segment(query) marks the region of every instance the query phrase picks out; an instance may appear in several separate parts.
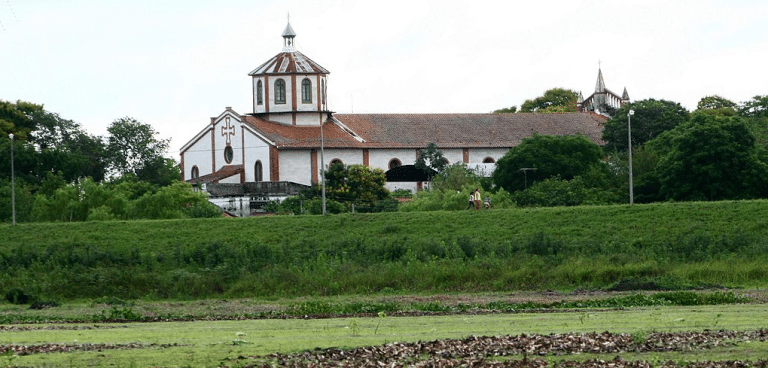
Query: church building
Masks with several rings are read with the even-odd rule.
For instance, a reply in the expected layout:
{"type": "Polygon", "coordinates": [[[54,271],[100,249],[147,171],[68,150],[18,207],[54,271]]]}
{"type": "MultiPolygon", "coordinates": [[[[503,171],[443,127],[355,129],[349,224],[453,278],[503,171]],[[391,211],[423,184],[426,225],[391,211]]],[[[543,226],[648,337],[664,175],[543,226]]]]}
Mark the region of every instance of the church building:
{"type": "Polygon", "coordinates": [[[418,152],[434,142],[450,163],[463,163],[473,168],[485,169],[486,176],[493,170],[495,162],[510,149],[535,133],[546,135],[565,135],[582,134],[597,143],[602,143],[600,139],[605,116],[590,112],[538,114],[534,113],[495,114],[491,113],[439,114],[338,114],[329,110],[327,102],[328,70],[297,50],[294,45],[295,32],[289,23],[282,34],[283,44],[282,51],[251,71],[252,103],[248,111],[236,111],[228,106],[181,148],[181,166],[183,179],[189,182],[210,184],[219,183],[286,183],[308,185],[320,182],[321,170],[336,162],[381,168],[387,172],[387,188],[417,190],[425,179],[408,169],[417,161],[418,152]]]}

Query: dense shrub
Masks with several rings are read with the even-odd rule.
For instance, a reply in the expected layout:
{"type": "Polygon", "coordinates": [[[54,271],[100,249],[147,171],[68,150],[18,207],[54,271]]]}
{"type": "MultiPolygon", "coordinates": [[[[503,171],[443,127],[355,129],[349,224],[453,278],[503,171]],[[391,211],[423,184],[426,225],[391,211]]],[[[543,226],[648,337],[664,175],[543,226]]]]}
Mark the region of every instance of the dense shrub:
{"type": "Polygon", "coordinates": [[[28,294],[23,290],[19,288],[13,288],[8,290],[5,295],[5,299],[9,302],[13,304],[27,304],[33,301],[34,297],[28,294]]]}

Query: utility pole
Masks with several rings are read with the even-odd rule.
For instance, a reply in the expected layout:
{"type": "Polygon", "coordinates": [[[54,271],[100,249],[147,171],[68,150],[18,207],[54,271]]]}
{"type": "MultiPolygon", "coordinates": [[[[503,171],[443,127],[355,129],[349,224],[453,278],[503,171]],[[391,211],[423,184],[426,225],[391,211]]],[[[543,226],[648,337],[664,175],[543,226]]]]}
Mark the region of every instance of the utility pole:
{"type": "Polygon", "coordinates": [[[634,115],[634,110],[630,109],[627,115],[628,119],[628,149],[629,171],[629,201],[630,205],[633,205],[633,179],[632,152],[631,129],[631,116],[634,115]]]}
{"type": "Polygon", "coordinates": [[[16,217],[15,194],[15,182],[14,159],[14,137],[13,133],[9,133],[11,148],[11,183],[12,205],[12,224],[16,226],[16,217]]]}

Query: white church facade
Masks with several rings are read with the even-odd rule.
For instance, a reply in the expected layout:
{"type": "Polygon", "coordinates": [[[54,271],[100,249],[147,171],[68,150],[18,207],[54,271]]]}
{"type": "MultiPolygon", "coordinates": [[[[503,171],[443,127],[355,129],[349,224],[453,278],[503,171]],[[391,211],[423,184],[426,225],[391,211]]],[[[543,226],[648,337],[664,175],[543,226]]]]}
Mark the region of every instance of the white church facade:
{"type": "Polygon", "coordinates": [[[592,112],[540,114],[476,114],[339,114],[329,111],[327,104],[327,70],[295,49],[293,40],[296,35],[289,23],[282,33],[284,50],[249,73],[253,92],[251,111],[243,113],[228,107],[214,118],[181,149],[181,168],[183,180],[194,183],[294,183],[304,185],[319,183],[322,168],[336,162],[348,165],[366,165],[387,171],[387,189],[418,189],[422,180],[395,175],[404,166],[414,165],[419,152],[430,143],[435,143],[450,163],[464,163],[471,167],[483,167],[492,171],[494,163],[510,149],[535,133],[546,135],[563,135],[582,134],[598,144],[606,117],[592,112]]]}

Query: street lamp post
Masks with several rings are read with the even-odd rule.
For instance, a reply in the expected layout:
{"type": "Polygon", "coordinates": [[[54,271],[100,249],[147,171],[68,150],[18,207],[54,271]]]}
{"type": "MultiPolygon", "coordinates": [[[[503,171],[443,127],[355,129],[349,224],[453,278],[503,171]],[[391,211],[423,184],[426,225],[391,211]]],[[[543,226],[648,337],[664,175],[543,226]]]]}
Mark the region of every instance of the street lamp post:
{"type": "Polygon", "coordinates": [[[527,172],[532,170],[534,171],[538,169],[536,168],[522,168],[517,171],[523,171],[525,176],[525,189],[527,189],[527,172]]]}
{"type": "Polygon", "coordinates": [[[630,109],[627,115],[628,119],[628,149],[629,171],[629,201],[630,205],[633,205],[633,181],[632,152],[631,129],[631,116],[634,115],[634,110],[630,109]]]}
{"type": "Polygon", "coordinates": [[[324,172],[325,174],[324,167],[324,144],[323,125],[322,121],[320,125],[321,149],[321,190],[322,194],[321,196],[322,212],[322,216],[326,216],[326,190],[324,172]]]}
{"type": "Polygon", "coordinates": [[[11,185],[12,207],[12,224],[16,226],[16,221],[15,198],[15,182],[14,159],[14,134],[9,134],[11,146],[11,185]]]}

